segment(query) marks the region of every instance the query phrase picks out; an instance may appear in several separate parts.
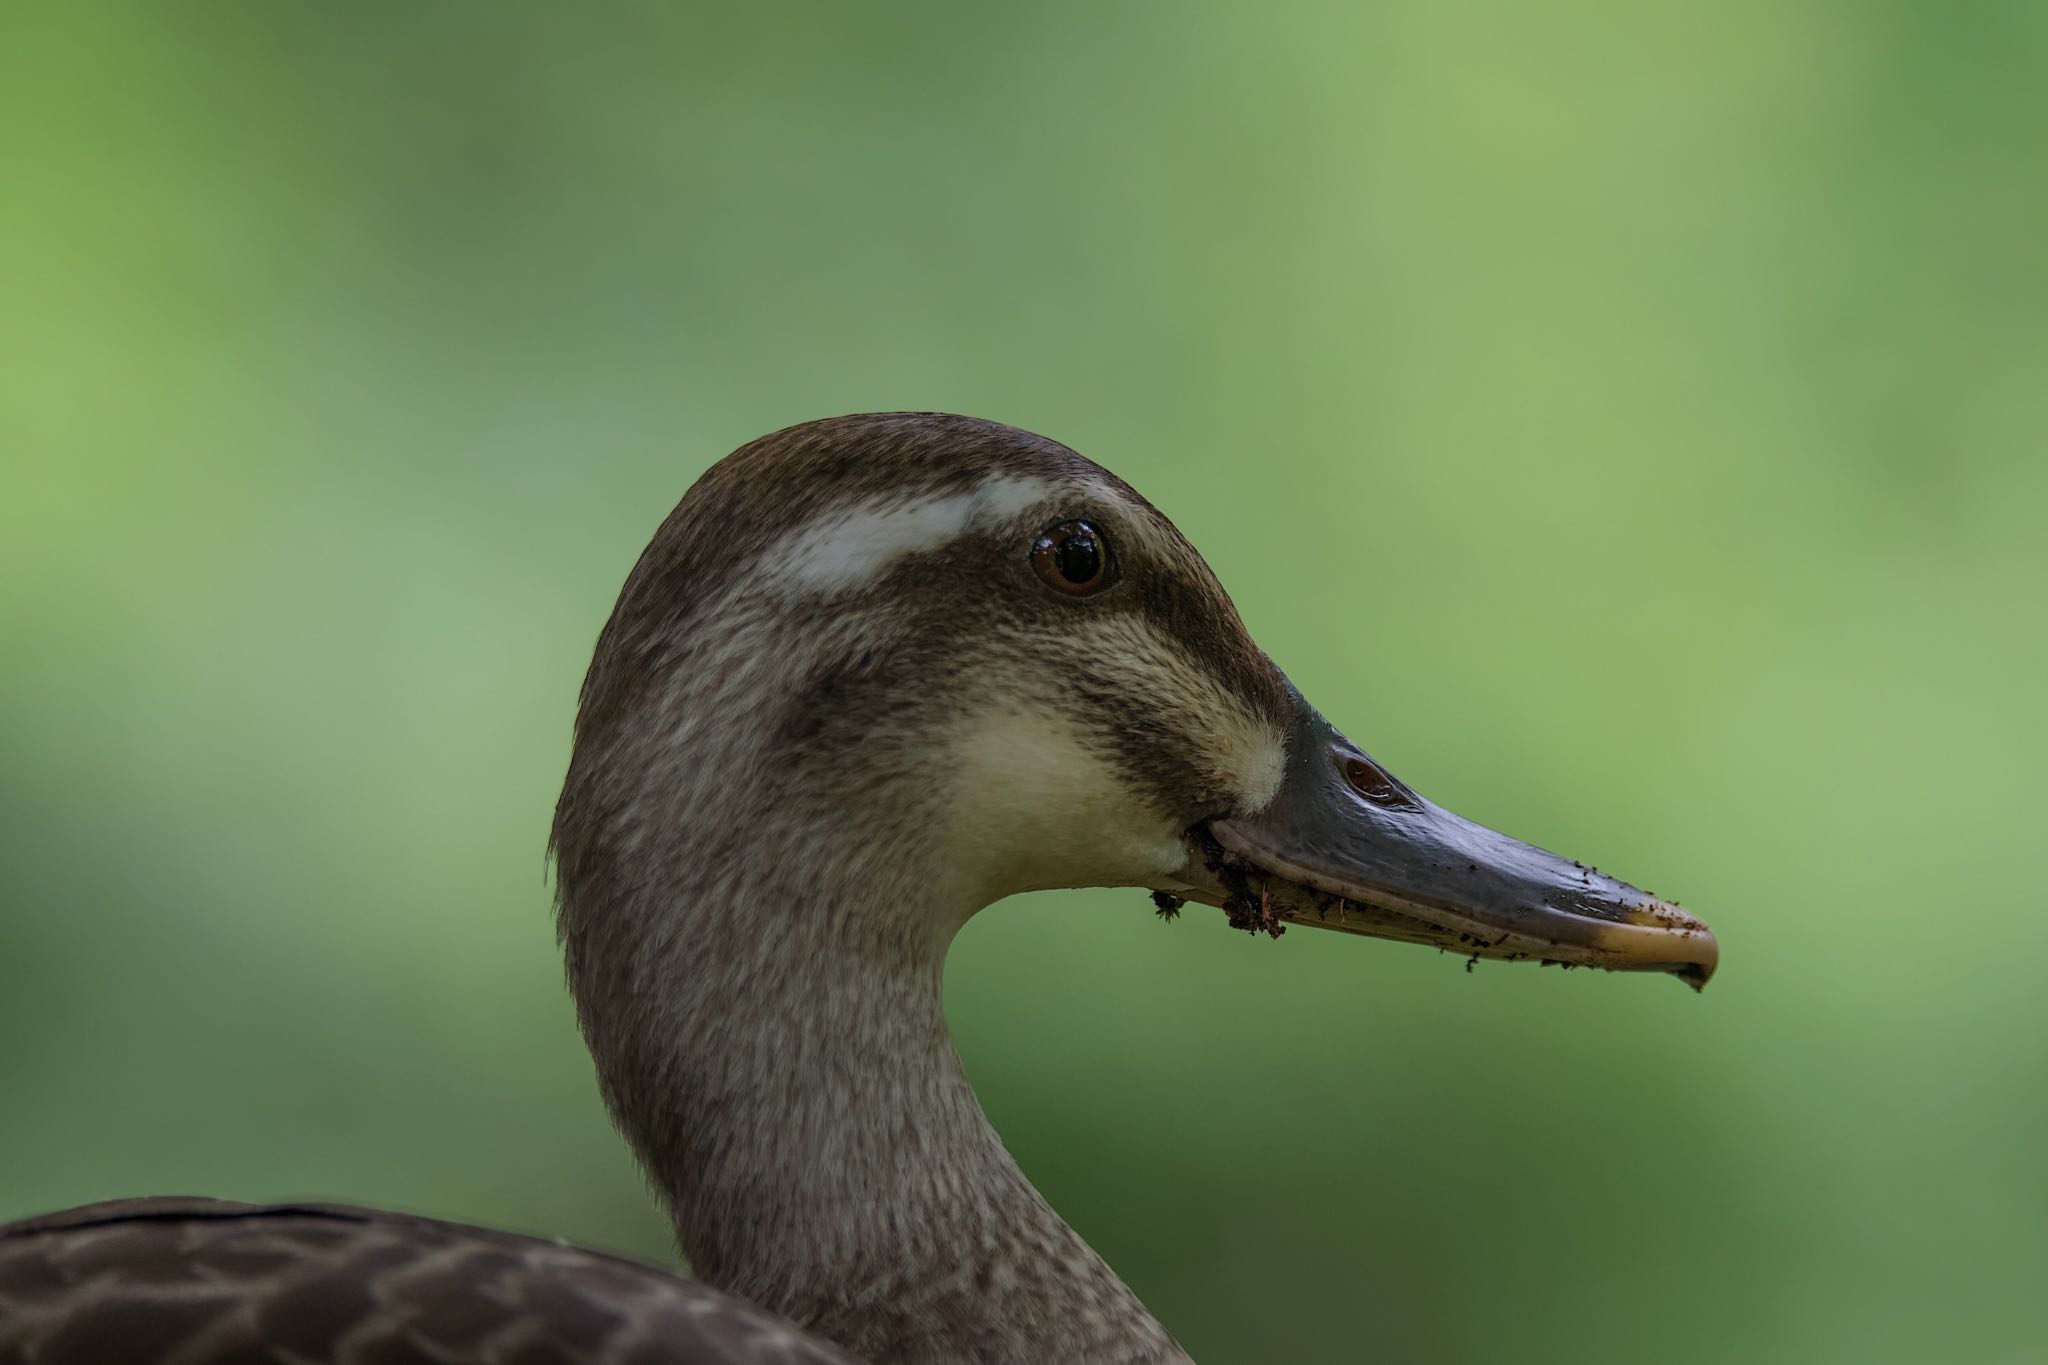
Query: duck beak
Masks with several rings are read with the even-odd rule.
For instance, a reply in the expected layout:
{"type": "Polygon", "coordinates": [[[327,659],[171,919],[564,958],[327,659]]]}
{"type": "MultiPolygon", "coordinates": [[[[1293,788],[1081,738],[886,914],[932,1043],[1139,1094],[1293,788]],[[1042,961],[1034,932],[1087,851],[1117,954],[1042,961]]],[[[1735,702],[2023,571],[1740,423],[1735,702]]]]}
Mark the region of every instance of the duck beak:
{"type": "Polygon", "coordinates": [[[1434,805],[1391,777],[1297,696],[1297,717],[1280,792],[1257,814],[1210,820],[1192,831],[1188,874],[1195,899],[1223,906],[1237,926],[1277,934],[1286,922],[1436,946],[1460,956],[1673,973],[1697,989],[1705,985],[1719,960],[1716,939],[1702,922],[1677,906],[1579,862],[1515,840],[1434,805]]]}

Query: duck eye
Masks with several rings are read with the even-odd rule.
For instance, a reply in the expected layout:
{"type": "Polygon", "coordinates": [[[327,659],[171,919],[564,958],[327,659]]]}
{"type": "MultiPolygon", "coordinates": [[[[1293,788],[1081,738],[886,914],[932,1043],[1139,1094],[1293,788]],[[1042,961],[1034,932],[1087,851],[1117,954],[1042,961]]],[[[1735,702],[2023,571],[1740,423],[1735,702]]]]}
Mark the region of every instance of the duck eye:
{"type": "Polygon", "coordinates": [[[1039,577],[1050,586],[1067,595],[1084,596],[1104,590],[1115,581],[1115,568],[1108,541],[1094,525],[1086,521],[1073,520],[1059,523],[1041,532],[1034,541],[1031,553],[1032,564],[1039,577]]]}

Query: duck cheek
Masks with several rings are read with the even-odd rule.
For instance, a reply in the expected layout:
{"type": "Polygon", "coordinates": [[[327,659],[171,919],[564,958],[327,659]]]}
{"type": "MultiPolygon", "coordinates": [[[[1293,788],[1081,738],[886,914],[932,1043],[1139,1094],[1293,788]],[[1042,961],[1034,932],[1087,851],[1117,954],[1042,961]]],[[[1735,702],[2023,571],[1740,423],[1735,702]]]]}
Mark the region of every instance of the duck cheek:
{"type": "Polygon", "coordinates": [[[1095,885],[1155,885],[1180,867],[1185,857],[1180,823],[1131,786],[1123,773],[1057,712],[1026,707],[987,710],[958,727],[950,748],[950,799],[944,803],[942,842],[949,866],[963,878],[963,891],[981,904],[1023,891],[1095,885]]]}

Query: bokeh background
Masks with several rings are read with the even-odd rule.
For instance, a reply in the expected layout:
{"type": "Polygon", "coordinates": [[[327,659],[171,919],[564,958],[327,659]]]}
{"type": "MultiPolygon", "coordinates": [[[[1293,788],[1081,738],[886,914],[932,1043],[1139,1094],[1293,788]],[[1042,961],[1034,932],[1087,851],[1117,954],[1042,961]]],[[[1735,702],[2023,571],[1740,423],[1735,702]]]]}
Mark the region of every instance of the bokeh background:
{"type": "Polygon", "coordinates": [[[2048,1243],[2048,802],[2042,766],[2048,548],[2048,8],[2033,3],[1393,3],[1363,5],[435,5],[7,6],[0,41],[0,1218],[117,1194],[178,1191],[369,1200],[666,1256],[666,1231],[601,1111],[558,974],[541,852],[589,646],[644,538],[706,463],[755,434],[810,416],[891,406],[964,410],[1047,431],[1145,490],[1204,548],[1263,644],[1335,721],[1438,801],[1681,898],[1721,932],[1724,973],[1700,998],[1667,980],[1503,967],[1308,932],[1254,943],[1204,913],[1164,927],[1131,891],[1042,895],[985,913],[956,944],[948,984],[959,1049],[1023,1167],[1204,1361],[2038,1361],[2048,1243]]]}

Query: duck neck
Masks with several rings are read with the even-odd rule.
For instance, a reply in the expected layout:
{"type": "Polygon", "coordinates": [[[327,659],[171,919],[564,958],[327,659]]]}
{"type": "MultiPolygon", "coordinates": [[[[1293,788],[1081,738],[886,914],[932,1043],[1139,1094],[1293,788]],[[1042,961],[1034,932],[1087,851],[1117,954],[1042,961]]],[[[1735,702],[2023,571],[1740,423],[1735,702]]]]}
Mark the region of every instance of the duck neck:
{"type": "Polygon", "coordinates": [[[1122,1282],[1027,1182],[986,1119],[953,1048],[942,1010],[943,961],[950,938],[973,908],[920,868],[913,839],[884,840],[892,855],[763,836],[774,824],[746,818],[723,827],[752,831],[748,840],[687,836],[648,866],[571,879],[564,868],[562,923],[572,985],[607,1100],[673,1217],[680,1248],[697,1275],[868,1357],[906,1362],[1183,1361],[1186,1357],[1122,1282]]]}

